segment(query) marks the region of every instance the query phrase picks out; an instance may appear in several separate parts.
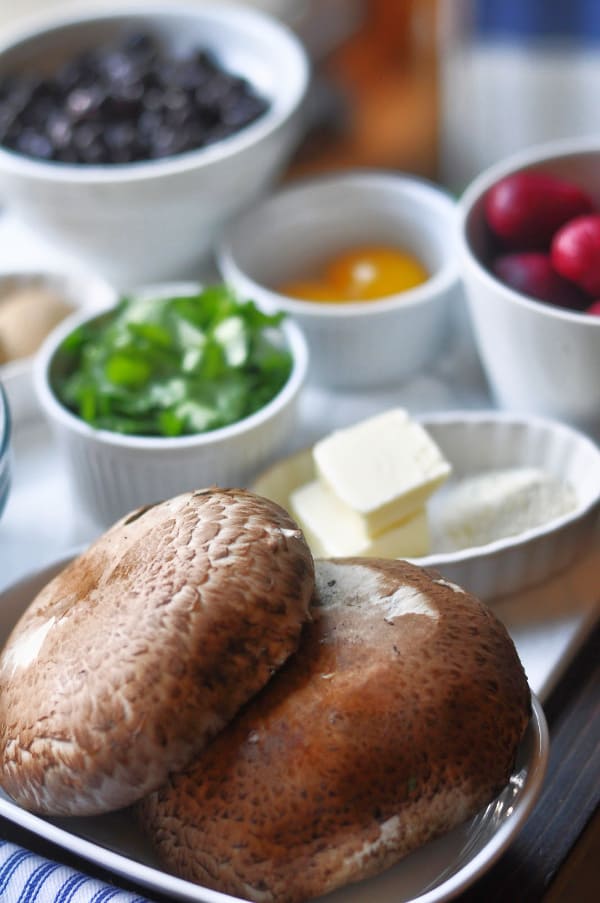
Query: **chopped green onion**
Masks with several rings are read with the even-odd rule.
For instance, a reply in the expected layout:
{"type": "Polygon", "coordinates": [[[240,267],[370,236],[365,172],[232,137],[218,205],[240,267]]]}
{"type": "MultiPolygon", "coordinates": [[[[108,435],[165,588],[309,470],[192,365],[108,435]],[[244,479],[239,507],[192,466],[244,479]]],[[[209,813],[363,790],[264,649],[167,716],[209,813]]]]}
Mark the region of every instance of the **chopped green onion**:
{"type": "Polygon", "coordinates": [[[213,430],[238,421],[257,411],[275,397],[287,382],[292,366],[291,354],[282,344],[279,330],[282,314],[266,314],[251,301],[240,302],[226,286],[211,286],[195,295],[155,299],[122,298],[114,310],[76,328],[62,343],[53,363],[52,385],[61,403],[94,427],[128,434],[171,437],[213,430]]]}

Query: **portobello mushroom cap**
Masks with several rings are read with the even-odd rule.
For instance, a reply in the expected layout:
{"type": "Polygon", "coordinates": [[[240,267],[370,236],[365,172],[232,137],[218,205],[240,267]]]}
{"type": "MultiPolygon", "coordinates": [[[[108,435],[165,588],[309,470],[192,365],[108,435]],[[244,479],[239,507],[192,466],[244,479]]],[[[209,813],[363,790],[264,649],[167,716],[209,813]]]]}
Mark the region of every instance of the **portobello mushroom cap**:
{"type": "Polygon", "coordinates": [[[43,588],[16,625],[0,657],[0,785],[20,806],[45,815],[93,815],[126,806],[163,784],[170,770],[184,767],[286,660],[297,646],[315,584],[312,556],[298,526],[280,506],[242,489],[209,489],[189,493],[135,512],[119,521],[43,588]]]}
{"type": "Polygon", "coordinates": [[[530,690],[510,636],[491,611],[463,590],[406,562],[368,559],[317,560],[313,620],[304,632],[300,647],[283,668],[183,773],[171,775],[166,785],[136,805],[140,820],[165,868],[188,880],[260,903],[293,903],[320,895],[383,870],[425,842],[463,822],[491,801],[508,781],[530,713],[530,690]]]}

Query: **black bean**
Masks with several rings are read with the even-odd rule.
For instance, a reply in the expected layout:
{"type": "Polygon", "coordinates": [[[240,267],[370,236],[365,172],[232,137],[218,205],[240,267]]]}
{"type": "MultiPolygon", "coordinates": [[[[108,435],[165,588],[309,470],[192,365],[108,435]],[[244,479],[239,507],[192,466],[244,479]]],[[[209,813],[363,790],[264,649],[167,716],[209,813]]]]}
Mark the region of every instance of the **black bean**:
{"type": "Polygon", "coordinates": [[[46,133],[55,150],[62,149],[68,147],[73,139],[73,128],[71,120],[66,114],[56,111],[49,115],[46,125],[46,133]]]}
{"type": "Polygon", "coordinates": [[[237,99],[223,110],[222,117],[223,123],[228,126],[238,129],[253,121],[258,116],[263,112],[263,109],[258,101],[251,97],[245,97],[237,99]]]}
{"type": "Polygon", "coordinates": [[[0,104],[0,143],[9,145],[11,141],[15,138],[18,132],[17,117],[13,109],[3,101],[0,104]]]}
{"type": "Polygon", "coordinates": [[[169,88],[164,92],[163,99],[163,105],[166,111],[171,112],[178,112],[187,109],[189,105],[188,97],[184,91],[178,90],[175,88],[169,88]]]}
{"type": "Polygon", "coordinates": [[[139,70],[149,70],[160,55],[159,47],[153,36],[143,33],[131,33],[124,36],[120,44],[122,50],[137,66],[139,70]]]}
{"type": "Polygon", "coordinates": [[[77,161],[88,164],[102,164],[106,162],[107,155],[105,147],[101,141],[95,140],[85,146],[80,148],[77,161]]]}
{"type": "Polygon", "coordinates": [[[100,124],[96,123],[82,123],[74,126],[72,132],[72,141],[74,146],[80,151],[82,151],[93,145],[98,143],[103,136],[104,130],[100,124]]]}
{"type": "Polygon", "coordinates": [[[123,163],[169,156],[191,150],[222,139],[245,127],[268,110],[268,103],[255,92],[245,79],[225,71],[212,53],[200,47],[178,56],[163,51],[151,34],[130,31],[110,45],[89,49],[63,64],[53,76],[42,78],[33,73],[10,73],[3,77],[0,86],[0,143],[26,155],[70,163],[123,163]]]}
{"type": "Polygon", "coordinates": [[[163,102],[164,92],[156,86],[146,87],[143,93],[142,99],[142,103],[145,111],[153,112],[161,110],[163,106],[163,102]]]}
{"type": "Polygon", "coordinates": [[[74,88],[66,95],[65,100],[64,107],[69,116],[74,120],[79,120],[93,117],[98,110],[105,97],[98,87],[90,87],[88,88],[74,88]]]}
{"type": "Polygon", "coordinates": [[[120,152],[134,145],[136,137],[135,128],[132,124],[125,122],[116,122],[106,126],[103,131],[103,138],[106,145],[111,151],[116,150],[120,152]]]}
{"type": "Polygon", "coordinates": [[[147,109],[142,111],[137,121],[137,128],[138,134],[144,138],[150,136],[157,131],[163,121],[163,119],[159,112],[147,109]]]}
{"type": "Polygon", "coordinates": [[[61,148],[55,151],[54,159],[59,162],[71,164],[80,162],[78,154],[72,146],[61,148]]]}
{"type": "Polygon", "coordinates": [[[134,119],[142,112],[143,86],[135,81],[134,83],[120,83],[113,86],[112,90],[107,96],[105,103],[105,108],[109,115],[119,117],[125,119],[134,119]]]}
{"type": "Polygon", "coordinates": [[[42,133],[29,128],[24,128],[16,140],[16,149],[29,156],[48,160],[52,158],[53,154],[53,148],[51,143],[47,137],[42,133]]]}

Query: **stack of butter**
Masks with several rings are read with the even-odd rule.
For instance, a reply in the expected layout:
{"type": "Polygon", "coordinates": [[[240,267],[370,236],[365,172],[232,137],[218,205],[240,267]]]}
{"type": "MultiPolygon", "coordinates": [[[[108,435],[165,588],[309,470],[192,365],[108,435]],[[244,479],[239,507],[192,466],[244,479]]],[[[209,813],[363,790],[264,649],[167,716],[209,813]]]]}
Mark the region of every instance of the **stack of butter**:
{"type": "Polygon", "coordinates": [[[349,428],[337,431],[317,443],[312,452],[316,478],[295,490],[290,497],[291,512],[303,530],[314,555],[323,557],[340,556],[414,557],[428,554],[430,543],[426,505],[429,496],[448,478],[451,469],[440,450],[421,425],[412,420],[405,410],[393,409],[349,428]]]}

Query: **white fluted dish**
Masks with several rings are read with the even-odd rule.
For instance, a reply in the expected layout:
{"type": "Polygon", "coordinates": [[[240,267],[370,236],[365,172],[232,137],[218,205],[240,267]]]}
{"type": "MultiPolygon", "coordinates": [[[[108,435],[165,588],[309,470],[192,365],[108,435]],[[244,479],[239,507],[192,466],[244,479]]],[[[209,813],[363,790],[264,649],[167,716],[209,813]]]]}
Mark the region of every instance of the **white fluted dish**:
{"type": "MultiPolygon", "coordinates": [[[[419,419],[453,466],[450,482],[437,495],[429,511],[433,520],[445,494],[460,479],[482,471],[519,467],[537,467],[572,485],[578,503],[572,511],[545,524],[487,544],[454,551],[439,551],[434,547],[430,555],[410,559],[421,566],[437,570],[447,579],[469,590],[482,599],[487,600],[518,591],[541,582],[569,566],[591,541],[599,541],[594,531],[600,511],[600,449],[591,439],[569,426],[547,419],[494,411],[475,412],[457,411],[423,416],[419,419]]],[[[256,491],[287,507],[291,491],[312,478],[314,473],[310,451],[305,451],[279,462],[261,475],[252,485],[256,491]]]]}

